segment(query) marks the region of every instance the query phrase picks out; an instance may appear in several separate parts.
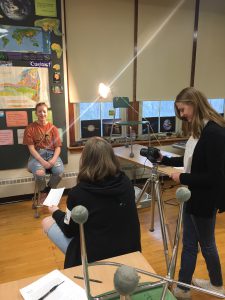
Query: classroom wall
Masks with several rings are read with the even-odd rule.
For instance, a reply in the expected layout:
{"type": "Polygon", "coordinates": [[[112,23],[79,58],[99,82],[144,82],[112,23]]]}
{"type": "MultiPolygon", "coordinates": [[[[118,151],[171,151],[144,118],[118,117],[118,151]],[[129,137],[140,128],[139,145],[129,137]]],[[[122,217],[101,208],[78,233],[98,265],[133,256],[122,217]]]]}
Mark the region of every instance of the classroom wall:
{"type": "MultiPolygon", "coordinates": [[[[0,12],[1,18],[0,25],[3,32],[7,32],[7,42],[4,43],[3,36],[1,36],[1,44],[0,48],[1,54],[0,62],[2,67],[2,73],[4,71],[15,76],[13,72],[19,72],[17,67],[30,68],[36,68],[35,71],[42,73],[44,65],[45,80],[41,79],[39,83],[42,89],[36,98],[27,100],[28,96],[21,97],[23,102],[19,103],[19,97],[14,103],[8,95],[1,94],[0,109],[1,113],[0,128],[3,133],[5,129],[13,131],[13,145],[5,143],[1,136],[0,157],[0,198],[33,193],[34,187],[32,175],[28,172],[26,168],[29,152],[26,146],[20,144],[19,139],[18,129],[24,130],[26,125],[19,122],[12,124],[7,123],[7,113],[11,110],[15,111],[15,114],[22,112],[27,115],[27,123],[33,122],[33,113],[36,102],[45,101],[50,105],[54,125],[62,129],[63,136],[62,140],[61,157],[65,165],[65,175],[62,181],[62,185],[66,187],[71,187],[74,183],[76,178],[74,174],[78,171],[76,168],[78,159],[72,155],[68,159],[67,140],[69,136],[67,131],[68,125],[67,93],[65,49],[64,41],[62,12],[61,5],[61,0],[57,0],[46,6],[44,2],[30,1],[30,6],[26,6],[18,15],[8,14],[2,5],[0,12]],[[37,41],[33,38],[30,43],[26,40],[26,36],[22,36],[20,42],[14,42],[14,35],[9,33],[29,31],[31,27],[31,33],[37,31],[42,33],[46,46],[41,49],[42,41],[37,41]],[[61,54],[53,50],[53,45],[61,45],[63,50],[61,54]],[[56,70],[60,76],[59,80],[55,81],[54,77],[55,71],[55,65],[60,67],[56,70]],[[31,48],[33,40],[33,47],[36,41],[36,46],[38,50],[31,48]],[[29,8],[29,13],[25,10],[29,8]],[[53,51],[48,51],[50,47],[53,51]]],[[[1,92],[4,88],[4,81],[1,81],[1,92]]]]}
{"type": "MultiPolygon", "coordinates": [[[[218,64],[224,69],[225,63],[225,55],[217,55],[217,51],[221,51],[219,53],[224,53],[224,29],[224,24],[225,6],[223,0],[202,0],[200,8],[200,18],[201,18],[199,31],[199,53],[197,50],[197,79],[198,88],[204,90],[205,86],[204,82],[207,82],[207,91],[212,98],[213,96],[210,91],[215,87],[220,93],[214,96],[225,97],[224,90],[224,80],[225,72],[220,72],[219,79],[214,70],[211,77],[212,64],[214,60],[218,64]],[[214,27],[212,31],[209,26],[204,26],[208,19],[213,26],[222,27],[219,31],[214,27]],[[216,46],[212,49],[204,46],[205,36],[207,36],[208,42],[212,46],[216,46]],[[218,88],[218,85],[223,82],[222,88],[218,88]],[[210,62],[210,66],[207,68],[207,62],[210,62]],[[204,71],[200,74],[199,70],[203,70],[204,65],[204,71]],[[217,57],[219,57],[219,62],[216,61],[217,57]],[[204,52],[204,57],[200,52],[204,52]],[[217,19],[217,23],[213,21],[217,19]],[[199,75],[203,74],[202,77],[199,75]]],[[[33,189],[33,183],[19,183],[14,186],[11,184],[2,184],[2,181],[7,180],[15,180],[23,178],[30,177],[30,175],[25,168],[0,171],[0,198],[24,194],[32,193],[33,189]]],[[[65,166],[65,173],[76,172],[78,171],[78,167],[80,154],[71,153],[68,149],[68,162],[65,166]]],[[[91,16],[94,12],[84,7],[79,8],[84,11],[84,18],[86,25],[85,29],[90,25],[88,20],[92,20],[91,16]]],[[[93,70],[82,55],[82,51],[78,59],[80,63],[80,68],[84,62],[93,74],[93,70]]],[[[75,181],[75,177],[72,179],[64,178],[62,182],[67,187],[71,187],[75,181]]],[[[150,1],[155,5],[163,2],[158,1],[141,0],[140,5],[147,5],[150,1]]],[[[64,0],[72,5],[79,3],[84,6],[84,1],[78,0],[80,1],[64,0]]],[[[65,98],[66,112],[67,116],[66,125],[68,128],[68,108],[66,104],[68,100],[66,94],[65,98]]],[[[79,82],[81,85],[80,75],[83,75],[83,79],[88,73],[81,69],[83,73],[79,72],[79,82]]],[[[102,45],[99,45],[99,50],[94,52],[102,55],[102,45]]],[[[111,1],[107,0],[107,10],[110,11],[111,1]]],[[[71,18],[70,23],[70,28],[73,28],[75,20],[71,18]]],[[[109,26],[107,17],[102,24],[102,28],[104,28],[104,22],[109,26]]],[[[83,32],[84,28],[76,29],[75,32],[83,32]]],[[[179,46],[179,41],[172,41],[175,46],[179,46]]],[[[164,150],[168,151],[175,150],[167,146],[164,150]]],[[[165,3],[176,3],[178,2],[170,0],[172,1],[162,1],[165,3]]],[[[127,3],[132,0],[127,0],[122,3],[127,5],[127,3]]],[[[96,62],[95,58],[89,56],[88,59],[91,59],[96,62]]],[[[70,71],[76,71],[75,67],[70,69],[70,71]]],[[[150,69],[153,74],[158,71],[150,69]]],[[[99,1],[97,2],[103,5],[104,1],[99,1]]],[[[124,50],[124,46],[120,43],[120,47],[124,50]]],[[[98,43],[95,43],[95,50],[98,46],[98,43]]],[[[96,67],[94,71],[96,73],[99,69],[96,67]]],[[[159,77],[163,74],[161,69],[159,77]]],[[[75,59],[76,52],[72,55],[75,59]]],[[[112,0],[113,5],[115,6],[115,1],[112,0]]],[[[143,34],[145,29],[141,27],[143,34]]],[[[67,36],[68,41],[71,39],[67,36]]],[[[172,66],[170,71],[173,72],[172,66]]],[[[79,93],[78,89],[75,94],[79,93]]],[[[164,9],[162,5],[160,9],[164,9]]],[[[143,13],[142,9],[139,13],[143,13]]],[[[129,15],[131,15],[131,11],[129,11],[129,15]]],[[[67,88],[65,84],[65,92],[67,88]]],[[[99,8],[95,7],[96,11],[99,8]]],[[[85,51],[88,51],[87,46],[85,51]]],[[[91,1],[93,5],[93,0],[91,1]]]]}

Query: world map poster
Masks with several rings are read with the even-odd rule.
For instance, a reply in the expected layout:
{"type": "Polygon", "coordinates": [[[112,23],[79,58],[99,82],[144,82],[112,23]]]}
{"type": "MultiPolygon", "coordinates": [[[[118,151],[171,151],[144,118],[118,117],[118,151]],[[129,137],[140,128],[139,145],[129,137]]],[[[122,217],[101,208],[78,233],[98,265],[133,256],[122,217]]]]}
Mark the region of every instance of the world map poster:
{"type": "Polygon", "coordinates": [[[38,102],[45,102],[50,107],[49,92],[49,83],[48,68],[17,67],[13,66],[0,66],[0,109],[23,108],[34,108],[38,102]]]}
{"type": "Polygon", "coordinates": [[[8,52],[28,52],[49,53],[51,52],[50,45],[50,38],[49,31],[43,31],[42,28],[34,27],[12,26],[4,25],[0,25],[0,47],[1,51],[8,52]]]}

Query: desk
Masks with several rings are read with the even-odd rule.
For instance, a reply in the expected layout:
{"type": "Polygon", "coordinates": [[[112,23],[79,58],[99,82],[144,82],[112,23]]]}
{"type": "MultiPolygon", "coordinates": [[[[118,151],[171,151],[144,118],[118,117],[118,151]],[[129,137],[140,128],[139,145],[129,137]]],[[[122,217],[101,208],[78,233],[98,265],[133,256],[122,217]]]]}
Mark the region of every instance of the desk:
{"type": "Polygon", "coordinates": [[[172,144],[172,147],[179,149],[185,150],[186,149],[186,145],[187,141],[181,141],[183,142],[179,142],[172,144]]]}
{"type": "MultiPolygon", "coordinates": [[[[120,158],[130,163],[133,163],[142,167],[151,168],[152,168],[153,165],[152,164],[147,158],[140,155],[140,151],[142,148],[146,148],[141,145],[137,144],[135,144],[134,143],[133,148],[134,157],[132,158],[129,156],[130,152],[130,148],[127,148],[123,146],[121,147],[117,147],[113,148],[115,155],[120,158]]],[[[175,168],[161,165],[158,166],[158,171],[163,174],[171,176],[170,175],[173,173],[178,171],[175,168]]],[[[161,151],[162,155],[165,156],[171,157],[171,156],[175,157],[179,156],[179,155],[164,151],[161,151]]]]}
{"type": "MultiPolygon", "coordinates": [[[[89,272],[90,278],[101,280],[104,283],[96,283],[90,282],[91,292],[93,296],[101,294],[109,291],[114,289],[113,282],[113,278],[115,271],[118,267],[110,266],[89,266],[89,272]]],[[[0,299],[9,300],[21,300],[23,299],[20,294],[19,289],[33,282],[45,274],[39,276],[35,276],[19,280],[6,283],[0,284],[0,299]]],[[[142,254],[138,252],[128,254],[108,259],[102,261],[108,261],[120,263],[124,264],[154,273],[154,271],[142,254]]],[[[68,269],[62,270],[62,273],[84,288],[84,280],[74,279],[73,276],[78,275],[82,276],[82,266],[70,268],[68,269]]],[[[140,278],[140,282],[152,281],[156,281],[156,279],[143,274],[139,274],[140,278]]]]}

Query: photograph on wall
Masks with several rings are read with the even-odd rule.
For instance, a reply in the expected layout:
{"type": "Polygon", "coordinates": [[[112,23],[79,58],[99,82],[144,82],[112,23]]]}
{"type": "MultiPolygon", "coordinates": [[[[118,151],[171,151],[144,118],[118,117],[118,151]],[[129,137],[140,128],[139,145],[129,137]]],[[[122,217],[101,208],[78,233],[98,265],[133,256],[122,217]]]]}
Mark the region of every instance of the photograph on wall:
{"type": "Polygon", "coordinates": [[[101,124],[100,120],[84,120],[82,121],[81,122],[81,137],[83,138],[87,138],[95,136],[101,136],[101,124]]]}
{"type": "Polygon", "coordinates": [[[31,15],[33,14],[32,0],[19,0],[21,1],[13,0],[1,0],[0,3],[0,13],[2,18],[6,17],[7,18],[14,21],[21,22],[27,19],[31,15]]]}
{"type": "Polygon", "coordinates": [[[6,67],[2,66],[0,69],[0,109],[21,108],[34,108],[38,102],[45,102],[50,107],[49,91],[49,87],[48,68],[16,67],[6,67]]]}
{"type": "Polygon", "coordinates": [[[62,94],[63,92],[63,86],[61,85],[55,85],[51,87],[52,92],[55,94],[62,94]]]}
{"type": "Polygon", "coordinates": [[[34,27],[12,26],[8,25],[0,25],[0,33],[1,31],[0,40],[0,47],[1,51],[8,52],[19,52],[42,53],[51,53],[50,46],[50,35],[49,31],[44,31],[42,28],[34,27]]]}
{"type": "Polygon", "coordinates": [[[160,132],[175,132],[176,122],[176,118],[174,117],[160,117],[160,132]]]}
{"type": "MultiPolygon", "coordinates": [[[[150,129],[149,127],[150,134],[153,133],[158,133],[159,131],[159,118],[157,117],[149,117],[147,118],[142,118],[142,121],[149,121],[150,123],[150,129]]],[[[142,127],[142,134],[148,134],[148,130],[147,125],[143,124],[142,127]]]]}
{"type": "Polygon", "coordinates": [[[60,83],[61,81],[61,76],[60,72],[56,71],[53,73],[53,82],[56,83],[60,83]]]}

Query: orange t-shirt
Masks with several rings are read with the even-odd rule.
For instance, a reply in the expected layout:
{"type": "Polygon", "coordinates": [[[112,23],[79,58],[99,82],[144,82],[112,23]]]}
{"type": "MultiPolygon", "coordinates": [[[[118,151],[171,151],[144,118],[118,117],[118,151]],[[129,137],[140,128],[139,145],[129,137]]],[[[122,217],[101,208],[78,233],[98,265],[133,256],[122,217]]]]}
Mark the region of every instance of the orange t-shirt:
{"type": "Polygon", "coordinates": [[[53,124],[49,123],[45,125],[41,125],[36,122],[33,122],[27,126],[24,133],[23,144],[26,145],[34,145],[34,146],[36,150],[42,149],[46,149],[53,150],[57,147],[62,146],[58,130],[53,124]]]}

